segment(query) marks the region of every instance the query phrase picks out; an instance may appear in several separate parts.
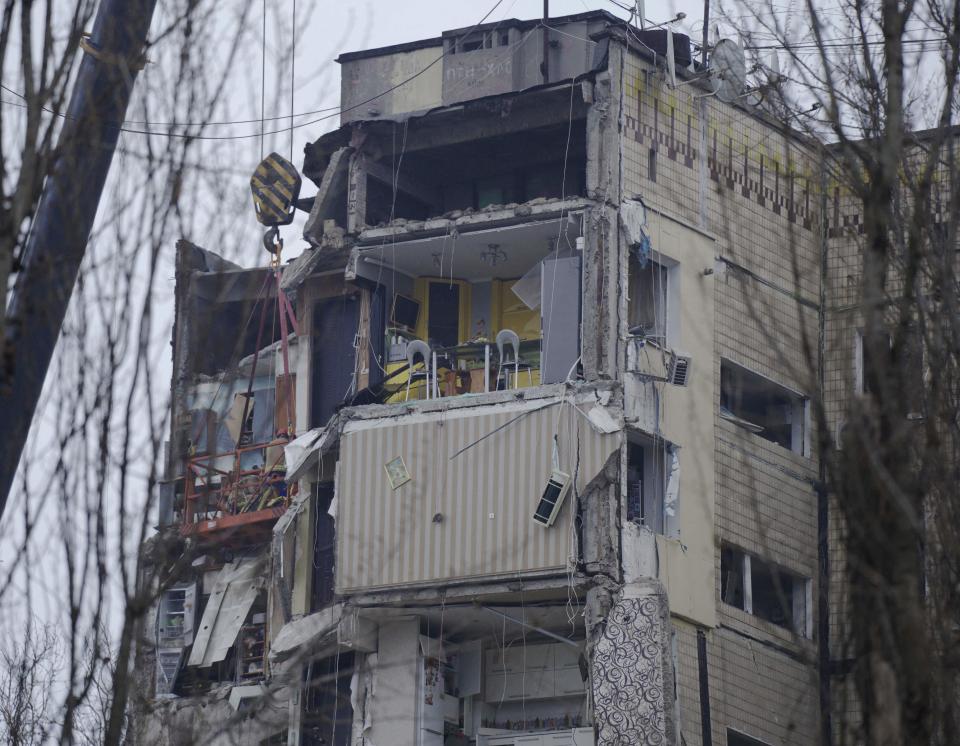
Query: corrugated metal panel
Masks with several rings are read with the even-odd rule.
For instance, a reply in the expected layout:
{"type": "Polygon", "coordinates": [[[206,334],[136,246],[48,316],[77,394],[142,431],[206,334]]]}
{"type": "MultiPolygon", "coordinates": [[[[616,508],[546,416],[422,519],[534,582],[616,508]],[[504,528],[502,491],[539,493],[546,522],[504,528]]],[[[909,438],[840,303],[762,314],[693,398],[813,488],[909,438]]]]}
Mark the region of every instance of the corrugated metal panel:
{"type": "MultiPolygon", "coordinates": [[[[558,435],[561,470],[577,476],[577,491],[582,491],[620,442],[621,433],[600,435],[570,403],[557,400],[506,407],[467,409],[450,412],[350,423],[342,436],[338,482],[337,587],[340,592],[422,582],[565,568],[577,549],[571,524],[573,489],[554,527],[544,529],[530,519],[551,471],[553,435],[558,435]],[[383,465],[400,455],[412,480],[393,491],[383,465]]],[[[589,413],[589,405],[578,404],[582,413],[589,413]]]]}
{"type": "Polygon", "coordinates": [[[207,667],[224,659],[235,641],[241,627],[259,591],[256,582],[262,568],[260,562],[240,558],[225,566],[219,573],[216,584],[205,609],[188,662],[190,666],[207,667]]]}

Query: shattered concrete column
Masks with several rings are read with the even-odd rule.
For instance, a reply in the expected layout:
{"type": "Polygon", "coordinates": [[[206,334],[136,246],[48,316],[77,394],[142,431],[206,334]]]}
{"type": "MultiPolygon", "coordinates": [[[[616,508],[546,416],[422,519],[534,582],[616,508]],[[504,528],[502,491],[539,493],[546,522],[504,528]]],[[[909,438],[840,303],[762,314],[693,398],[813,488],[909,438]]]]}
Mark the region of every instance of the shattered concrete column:
{"type": "Polygon", "coordinates": [[[361,232],[366,224],[367,186],[367,174],[365,164],[365,154],[360,150],[356,150],[350,160],[347,196],[347,233],[354,234],[361,232]]]}
{"type": "Polygon", "coordinates": [[[582,555],[585,569],[588,574],[601,574],[615,581],[619,578],[618,540],[619,530],[617,518],[617,491],[619,479],[619,449],[610,456],[601,472],[588,485],[580,497],[582,520],[582,555]]]}
{"type": "Polygon", "coordinates": [[[673,666],[668,601],[661,585],[655,581],[624,586],[616,595],[599,586],[588,593],[588,635],[591,645],[591,678],[598,746],[637,746],[675,744],[677,735],[675,677],[673,666]]]}

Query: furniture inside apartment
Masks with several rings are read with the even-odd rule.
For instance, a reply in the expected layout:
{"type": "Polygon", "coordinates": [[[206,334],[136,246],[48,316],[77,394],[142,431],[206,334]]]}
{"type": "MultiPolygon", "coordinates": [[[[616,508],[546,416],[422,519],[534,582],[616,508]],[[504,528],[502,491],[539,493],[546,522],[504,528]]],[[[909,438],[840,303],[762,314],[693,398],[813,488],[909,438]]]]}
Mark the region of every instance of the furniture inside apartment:
{"type": "Polygon", "coordinates": [[[511,329],[503,329],[496,335],[496,343],[498,354],[497,390],[499,389],[501,377],[504,382],[504,388],[510,388],[509,383],[510,368],[513,368],[513,388],[518,388],[519,382],[519,374],[521,370],[527,372],[528,386],[533,386],[532,365],[521,358],[520,353],[520,336],[511,329]]]}
{"type": "Polygon", "coordinates": [[[431,398],[431,391],[434,396],[438,396],[439,392],[436,384],[435,369],[432,363],[433,354],[428,344],[421,340],[411,340],[406,346],[407,373],[406,394],[405,398],[409,401],[410,388],[412,383],[417,380],[424,380],[426,385],[427,398],[431,398]],[[422,358],[422,369],[415,368],[417,355],[422,358]]]}

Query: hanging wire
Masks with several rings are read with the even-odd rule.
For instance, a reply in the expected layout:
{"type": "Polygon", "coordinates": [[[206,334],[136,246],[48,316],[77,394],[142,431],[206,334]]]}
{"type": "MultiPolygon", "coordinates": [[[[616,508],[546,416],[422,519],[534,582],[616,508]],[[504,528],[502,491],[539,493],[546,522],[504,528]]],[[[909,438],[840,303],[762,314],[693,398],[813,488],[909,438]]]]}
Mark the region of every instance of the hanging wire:
{"type": "Polygon", "coordinates": [[[266,45],[267,23],[267,11],[266,0],[263,0],[262,4],[263,8],[262,29],[262,65],[261,88],[261,109],[260,132],[260,153],[262,159],[265,154],[264,150],[265,140],[265,87],[266,65],[266,45]]]}
{"type": "Polygon", "coordinates": [[[293,163],[294,151],[294,112],[295,90],[295,73],[296,39],[297,35],[296,24],[296,0],[292,0],[291,47],[291,73],[290,88],[291,92],[290,105],[290,162],[293,163]]]}

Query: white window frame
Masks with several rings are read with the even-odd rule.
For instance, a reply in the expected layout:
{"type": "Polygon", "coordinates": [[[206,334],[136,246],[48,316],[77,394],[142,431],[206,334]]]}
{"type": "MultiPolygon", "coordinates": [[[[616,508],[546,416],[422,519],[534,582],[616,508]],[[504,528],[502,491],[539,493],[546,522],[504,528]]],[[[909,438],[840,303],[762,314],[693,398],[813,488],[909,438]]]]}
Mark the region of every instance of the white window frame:
{"type": "MultiPolygon", "coordinates": [[[[812,579],[793,572],[774,562],[757,558],[761,562],[777,570],[778,574],[790,576],[792,584],[792,605],[793,621],[789,629],[799,636],[810,639],[813,631],[813,588],[812,579]]],[[[734,544],[722,544],[740,558],[743,605],[741,610],[755,617],[753,604],[752,561],[755,557],[734,544]]],[[[782,626],[764,619],[778,628],[782,626]]],[[[721,596],[721,602],[730,606],[721,596]]]]}
{"type": "MultiPolygon", "coordinates": [[[[627,459],[632,448],[641,448],[643,453],[641,498],[643,506],[644,520],[632,519],[646,526],[656,533],[672,539],[680,539],[680,447],[663,439],[635,431],[628,435],[627,459]],[[664,455],[663,464],[656,464],[656,457],[661,451],[664,455]],[[647,507],[652,507],[653,511],[648,511],[647,507]],[[654,518],[646,517],[652,513],[654,518]]],[[[630,477],[628,472],[627,479],[628,501],[629,499],[630,477]]]]}
{"type": "MultiPolygon", "coordinates": [[[[721,357],[721,368],[725,363],[750,375],[764,380],[791,397],[792,401],[790,414],[791,436],[791,444],[788,450],[809,459],[811,455],[811,421],[810,400],[808,396],[752,369],[729,357],[721,357]]],[[[751,422],[741,419],[735,412],[728,415],[721,411],[721,417],[740,424],[751,430],[751,422]]],[[[759,437],[769,442],[774,442],[759,434],[754,426],[753,432],[759,437]]]]}

